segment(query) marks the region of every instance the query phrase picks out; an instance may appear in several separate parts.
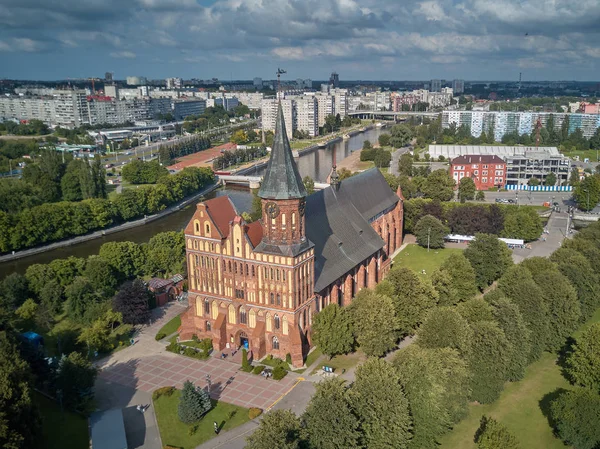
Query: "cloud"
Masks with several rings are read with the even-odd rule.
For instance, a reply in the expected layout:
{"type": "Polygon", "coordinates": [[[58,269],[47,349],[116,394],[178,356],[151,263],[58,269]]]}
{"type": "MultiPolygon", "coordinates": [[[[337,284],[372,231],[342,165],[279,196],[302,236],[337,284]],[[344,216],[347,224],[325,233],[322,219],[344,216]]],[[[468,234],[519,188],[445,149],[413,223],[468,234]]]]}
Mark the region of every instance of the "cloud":
{"type": "Polygon", "coordinates": [[[118,52],[111,52],[110,55],[111,57],[116,58],[130,59],[134,59],[136,58],[136,54],[130,51],[122,51],[118,52]]]}
{"type": "Polygon", "coordinates": [[[7,41],[0,41],[0,51],[9,52],[22,52],[31,53],[41,51],[44,47],[44,43],[28,38],[12,38],[7,41]]]}

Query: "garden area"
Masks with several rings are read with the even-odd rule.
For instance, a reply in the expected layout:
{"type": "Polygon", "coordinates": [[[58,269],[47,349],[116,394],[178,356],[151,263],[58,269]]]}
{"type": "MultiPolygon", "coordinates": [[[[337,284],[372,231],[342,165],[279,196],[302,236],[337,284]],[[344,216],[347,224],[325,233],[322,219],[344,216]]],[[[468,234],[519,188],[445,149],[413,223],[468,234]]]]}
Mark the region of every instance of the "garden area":
{"type": "Polygon", "coordinates": [[[175,333],[181,325],[181,319],[180,315],[173,318],[163,326],[161,328],[157,333],[155,338],[157,341],[162,339],[175,333]]]}
{"type": "MultiPolygon", "coordinates": [[[[228,431],[250,420],[250,410],[220,401],[209,399],[204,389],[198,390],[189,382],[185,383],[183,391],[168,387],[161,388],[153,393],[153,402],[159,430],[163,445],[183,449],[193,449],[199,445],[215,437],[214,421],[219,425],[219,432],[228,431]],[[191,398],[189,407],[182,407],[182,397],[187,387],[191,398]]],[[[252,409],[253,413],[258,413],[252,409]]]]}
{"type": "Polygon", "coordinates": [[[425,270],[425,275],[428,279],[434,271],[439,267],[453,254],[461,253],[464,250],[456,248],[452,248],[430,249],[429,253],[427,249],[416,244],[409,244],[393,259],[394,267],[403,267],[408,268],[417,273],[422,273],[422,270],[425,270]]]}

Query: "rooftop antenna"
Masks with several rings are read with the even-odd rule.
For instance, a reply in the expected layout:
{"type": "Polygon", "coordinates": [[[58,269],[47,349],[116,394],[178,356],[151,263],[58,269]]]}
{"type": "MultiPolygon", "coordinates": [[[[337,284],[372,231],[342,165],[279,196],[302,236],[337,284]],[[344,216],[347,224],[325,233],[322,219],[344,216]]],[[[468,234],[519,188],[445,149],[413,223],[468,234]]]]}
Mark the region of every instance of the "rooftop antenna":
{"type": "Polygon", "coordinates": [[[278,68],[276,73],[277,77],[277,94],[279,94],[280,88],[280,76],[283,74],[287,73],[286,71],[280,68],[278,68]]]}

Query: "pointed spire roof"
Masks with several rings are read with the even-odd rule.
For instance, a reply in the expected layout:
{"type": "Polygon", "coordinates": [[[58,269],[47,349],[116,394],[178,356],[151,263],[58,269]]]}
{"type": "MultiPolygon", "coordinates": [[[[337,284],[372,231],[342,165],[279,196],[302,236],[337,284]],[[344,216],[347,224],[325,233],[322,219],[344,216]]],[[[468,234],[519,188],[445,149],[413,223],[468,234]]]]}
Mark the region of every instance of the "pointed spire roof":
{"type": "Polygon", "coordinates": [[[258,196],[264,199],[289,199],[306,197],[307,193],[295,162],[293,156],[286,130],[281,101],[279,101],[273,146],[265,174],[258,193],[258,196]]]}

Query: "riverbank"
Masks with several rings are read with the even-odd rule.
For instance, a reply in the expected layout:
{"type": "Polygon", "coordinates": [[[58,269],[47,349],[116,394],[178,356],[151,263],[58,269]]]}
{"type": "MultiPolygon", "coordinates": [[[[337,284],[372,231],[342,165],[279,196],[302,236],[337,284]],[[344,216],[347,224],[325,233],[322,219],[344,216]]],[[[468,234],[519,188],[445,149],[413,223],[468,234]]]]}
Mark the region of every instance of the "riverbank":
{"type": "Polygon", "coordinates": [[[108,235],[144,225],[178,211],[195,201],[218,188],[221,184],[218,182],[211,185],[200,192],[190,196],[178,203],[168,207],[164,210],[156,214],[144,217],[144,218],[124,223],[87,234],[45,245],[11,253],[9,254],[0,255],[0,263],[7,262],[34,255],[59,248],[66,247],[103,237],[108,235]]]}

